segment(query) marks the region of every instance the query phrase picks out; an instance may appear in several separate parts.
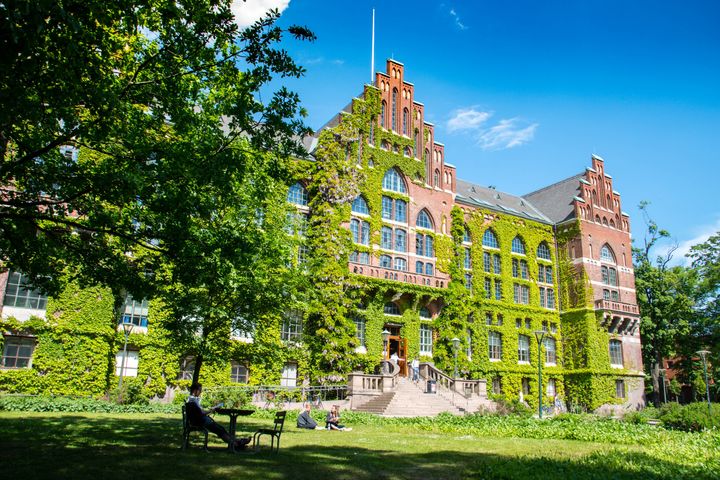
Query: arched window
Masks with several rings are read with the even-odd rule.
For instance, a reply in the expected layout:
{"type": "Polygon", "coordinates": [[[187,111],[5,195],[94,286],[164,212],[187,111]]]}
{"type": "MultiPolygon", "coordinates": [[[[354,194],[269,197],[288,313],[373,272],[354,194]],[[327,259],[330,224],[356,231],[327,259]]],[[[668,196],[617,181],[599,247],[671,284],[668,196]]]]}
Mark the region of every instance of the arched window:
{"type": "Polygon", "coordinates": [[[429,156],[430,154],[428,149],[425,149],[424,156],[424,161],[427,166],[430,160],[429,156]]]}
{"type": "Polygon", "coordinates": [[[600,259],[603,261],[612,263],[616,263],[615,257],[612,250],[609,246],[608,244],[604,244],[601,249],[600,252],[600,259]]]}
{"type": "Polygon", "coordinates": [[[383,179],[382,188],[386,190],[393,191],[405,194],[406,190],[405,184],[399,172],[394,168],[390,168],[385,174],[383,179]]]}
{"type": "Polygon", "coordinates": [[[434,273],[434,268],[432,264],[430,263],[426,263],[425,268],[425,274],[429,276],[432,276],[434,273]]]}
{"type": "Polygon", "coordinates": [[[466,224],[464,227],[463,238],[463,242],[471,243],[471,236],[469,228],[468,228],[466,224]]]}
{"type": "Polygon", "coordinates": [[[416,158],[420,158],[419,157],[421,151],[420,146],[420,137],[419,132],[416,128],[414,135],[415,151],[416,158]]]}
{"type": "Polygon", "coordinates": [[[391,123],[391,127],[393,131],[397,131],[397,114],[396,116],[397,108],[397,95],[398,91],[394,88],[392,92],[392,100],[391,123]]]}
{"type": "Polygon", "coordinates": [[[416,261],[416,270],[415,270],[417,274],[424,274],[424,263],[420,261],[416,261]]]}
{"type": "Polygon", "coordinates": [[[435,187],[439,187],[440,185],[440,174],[439,170],[436,169],[434,173],[433,180],[433,184],[435,187]]]}
{"type": "Polygon", "coordinates": [[[405,108],[404,110],[403,108],[402,131],[403,135],[408,135],[408,117],[409,113],[407,108],[405,108]]]}
{"type": "Polygon", "coordinates": [[[406,271],[407,269],[407,262],[404,258],[396,257],[394,260],[394,269],[397,270],[402,271],[406,271]]]}
{"type": "Polygon", "coordinates": [[[545,242],[543,242],[538,246],[537,251],[537,257],[541,259],[547,260],[551,260],[551,254],[550,250],[548,246],[545,242]]]}
{"type": "Polygon", "coordinates": [[[295,204],[304,206],[308,205],[308,196],[307,191],[302,184],[298,182],[289,187],[287,197],[287,202],[295,204]]]}
{"type": "Polygon", "coordinates": [[[483,239],[482,243],[484,247],[499,248],[499,244],[496,236],[491,229],[487,229],[483,235],[483,239]]]}
{"type": "Polygon", "coordinates": [[[379,266],[382,268],[391,268],[392,262],[392,258],[388,255],[381,255],[379,258],[379,266]]]}
{"type": "Polygon", "coordinates": [[[511,251],[514,253],[519,254],[525,254],[525,246],[523,240],[518,236],[516,236],[512,241],[511,247],[511,251]]]}
{"type": "Polygon", "coordinates": [[[380,125],[385,128],[386,116],[386,102],[382,100],[381,108],[380,121],[380,125]]]}
{"type": "Polygon", "coordinates": [[[396,303],[392,302],[389,302],[384,305],[384,314],[391,315],[399,315],[401,314],[400,309],[396,303]]]}
{"type": "Polygon", "coordinates": [[[419,314],[420,318],[429,319],[431,318],[431,316],[430,312],[427,307],[421,307],[419,314]]]}
{"type": "Polygon", "coordinates": [[[357,196],[352,203],[352,212],[362,214],[369,215],[369,210],[368,206],[366,202],[362,196],[357,196]]]}
{"type": "Polygon", "coordinates": [[[432,230],[433,229],[433,225],[429,215],[426,210],[423,209],[417,216],[416,225],[417,227],[424,228],[432,230]]]}

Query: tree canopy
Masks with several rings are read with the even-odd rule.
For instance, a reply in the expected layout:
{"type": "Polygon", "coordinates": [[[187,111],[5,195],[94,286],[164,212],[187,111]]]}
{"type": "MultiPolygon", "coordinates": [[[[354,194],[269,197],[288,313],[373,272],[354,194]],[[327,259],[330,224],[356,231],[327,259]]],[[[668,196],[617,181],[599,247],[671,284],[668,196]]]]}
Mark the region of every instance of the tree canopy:
{"type": "Polygon", "coordinates": [[[204,278],[195,274],[202,267],[215,276],[232,261],[238,270],[248,269],[267,250],[261,224],[254,221],[268,198],[278,199],[278,186],[285,180],[287,155],[303,155],[297,139],[306,132],[297,95],[281,87],[262,101],[259,93],[275,77],[300,77],[304,72],[279,45],[285,34],[311,41],[314,35],[303,27],[279,28],[275,23],[279,15],[276,11],[243,31],[234,23],[229,0],[175,0],[63,1],[10,0],[0,4],[0,211],[0,254],[5,267],[22,271],[51,292],[58,289],[60,273],[91,283],[100,283],[142,298],[158,283],[148,272],[159,272],[192,288],[204,278]],[[236,215],[230,224],[222,221],[236,215]]]}

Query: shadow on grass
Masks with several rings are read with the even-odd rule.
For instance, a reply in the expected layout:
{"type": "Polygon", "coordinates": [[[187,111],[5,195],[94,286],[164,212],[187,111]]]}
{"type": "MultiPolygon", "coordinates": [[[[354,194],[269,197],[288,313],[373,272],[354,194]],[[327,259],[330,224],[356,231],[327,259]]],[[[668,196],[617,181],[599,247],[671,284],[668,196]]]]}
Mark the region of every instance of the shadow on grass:
{"type": "MultiPolygon", "coordinates": [[[[375,448],[354,447],[350,433],[339,437],[321,437],[331,445],[307,444],[318,439],[313,433],[289,428],[283,435],[280,455],[273,454],[265,449],[257,453],[228,454],[218,440],[213,441],[213,452],[204,452],[200,447],[200,437],[194,437],[194,446],[188,451],[180,450],[180,421],[172,418],[147,418],[89,417],[78,415],[49,415],[24,418],[0,418],[0,447],[4,477],[9,478],[31,478],[118,479],[139,478],[168,479],[202,478],[335,479],[458,479],[472,478],[505,479],[563,478],[584,479],[644,479],[717,478],[712,471],[696,468],[683,468],[645,453],[615,449],[599,451],[583,457],[563,459],[544,457],[541,452],[533,457],[450,450],[415,452],[389,450],[380,444],[375,448]]],[[[243,432],[251,432],[260,425],[267,426],[268,422],[245,421],[239,426],[243,432]]],[[[430,436],[426,444],[433,445],[430,436]]]]}

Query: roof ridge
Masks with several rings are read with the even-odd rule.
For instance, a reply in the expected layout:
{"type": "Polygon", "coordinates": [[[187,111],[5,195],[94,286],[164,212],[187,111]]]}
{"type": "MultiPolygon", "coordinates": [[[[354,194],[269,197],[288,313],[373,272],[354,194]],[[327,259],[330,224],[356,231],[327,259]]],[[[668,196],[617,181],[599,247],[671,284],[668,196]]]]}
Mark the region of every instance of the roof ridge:
{"type": "Polygon", "coordinates": [[[544,191],[561,184],[577,178],[584,176],[584,172],[571,176],[559,181],[531,192],[521,195],[524,197],[530,196],[540,192],[544,191]]]}

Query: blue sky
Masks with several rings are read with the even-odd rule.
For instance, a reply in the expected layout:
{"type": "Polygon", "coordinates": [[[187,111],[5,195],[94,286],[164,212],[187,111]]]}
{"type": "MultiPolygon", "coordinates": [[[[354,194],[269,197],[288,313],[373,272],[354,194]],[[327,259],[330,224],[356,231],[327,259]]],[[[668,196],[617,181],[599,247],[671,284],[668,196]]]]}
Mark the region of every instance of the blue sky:
{"type": "Polygon", "coordinates": [[[405,79],[415,84],[416,100],[426,105],[426,119],[436,124],[436,140],[446,144],[446,161],[457,166],[459,178],[520,195],[583,171],[593,153],[601,156],[621,195],[623,210],[629,213],[636,243],[643,240],[645,225],[637,206],[643,200],[651,201],[650,212],[655,221],[670,232],[683,249],[720,230],[720,208],[713,195],[720,164],[720,1],[445,1],[371,1],[259,0],[263,5],[276,4],[283,10],[280,25],[307,24],[319,37],[315,43],[287,42],[286,47],[307,70],[305,78],[287,84],[301,95],[310,126],[317,129],[361,91],[370,78],[371,10],[376,9],[375,68],[384,71],[386,58],[392,57],[406,65],[405,79]]]}

